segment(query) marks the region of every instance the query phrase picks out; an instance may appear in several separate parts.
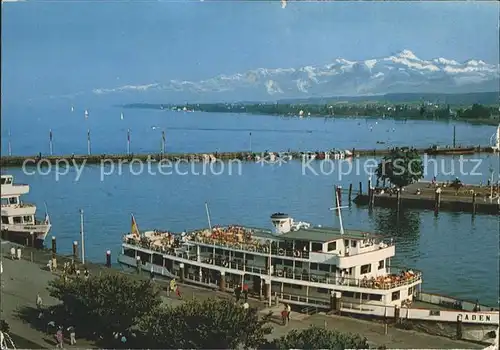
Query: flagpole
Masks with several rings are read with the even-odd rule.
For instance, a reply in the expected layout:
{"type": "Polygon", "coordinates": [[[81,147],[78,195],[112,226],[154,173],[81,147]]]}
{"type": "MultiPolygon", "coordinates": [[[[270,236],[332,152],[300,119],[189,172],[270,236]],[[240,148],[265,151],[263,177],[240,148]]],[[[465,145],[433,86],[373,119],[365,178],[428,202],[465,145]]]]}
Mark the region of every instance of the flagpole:
{"type": "Polygon", "coordinates": [[[127,155],[130,155],[130,129],[128,129],[127,132],[127,155]]]}
{"type": "Polygon", "coordinates": [[[8,155],[11,156],[12,156],[11,140],[11,132],[9,129],[8,136],[8,155]]]}
{"type": "Polygon", "coordinates": [[[165,131],[162,131],[162,151],[161,149],[162,155],[165,153],[166,143],[165,131]]]}
{"type": "Polygon", "coordinates": [[[49,150],[51,157],[53,154],[53,136],[52,129],[50,129],[49,132],[49,150]]]}
{"type": "Polygon", "coordinates": [[[81,254],[82,264],[85,264],[85,258],[84,239],[84,213],[83,209],[80,209],[80,226],[81,244],[81,254]]]}
{"type": "Polygon", "coordinates": [[[88,155],[91,155],[91,142],[90,133],[90,129],[88,129],[87,136],[88,155]]]}

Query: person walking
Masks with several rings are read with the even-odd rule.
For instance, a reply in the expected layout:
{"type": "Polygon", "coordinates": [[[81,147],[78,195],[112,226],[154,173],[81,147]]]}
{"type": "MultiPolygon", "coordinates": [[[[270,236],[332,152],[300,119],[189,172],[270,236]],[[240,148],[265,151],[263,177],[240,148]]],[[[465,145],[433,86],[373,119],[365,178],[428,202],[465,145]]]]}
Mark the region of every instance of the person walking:
{"type": "Polygon", "coordinates": [[[43,306],[43,302],[41,297],[38,293],[37,295],[36,300],[36,306],[39,314],[38,315],[38,319],[41,319],[43,316],[43,309],[42,311],[43,306]]]}
{"type": "Polygon", "coordinates": [[[290,304],[288,304],[286,305],[287,317],[287,321],[290,322],[291,307],[290,304]]]}
{"type": "Polygon", "coordinates": [[[76,343],[76,336],[75,327],[71,326],[67,328],[68,333],[69,331],[70,337],[70,345],[75,345],[76,343]]]}
{"type": "Polygon", "coordinates": [[[55,336],[56,338],[57,343],[56,348],[60,348],[63,349],[64,345],[63,334],[62,327],[58,327],[60,328],[58,329],[55,336]]]}

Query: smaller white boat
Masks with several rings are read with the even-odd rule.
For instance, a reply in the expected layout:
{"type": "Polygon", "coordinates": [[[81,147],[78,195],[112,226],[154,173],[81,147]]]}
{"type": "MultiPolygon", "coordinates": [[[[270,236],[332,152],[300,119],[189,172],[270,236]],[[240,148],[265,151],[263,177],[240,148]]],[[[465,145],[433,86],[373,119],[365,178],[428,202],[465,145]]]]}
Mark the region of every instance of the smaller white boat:
{"type": "Polygon", "coordinates": [[[120,119],[123,120],[124,118],[123,111],[120,116],[120,119]]]}
{"type": "Polygon", "coordinates": [[[71,112],[74,112],[74,107],[72,106],[71,108],[71,112]]]}
{"type": "Polygon", "coordinates": [[[85,110],[84,114],[86,119],[88,118],[89,114],[88,110],[85,110]]]}

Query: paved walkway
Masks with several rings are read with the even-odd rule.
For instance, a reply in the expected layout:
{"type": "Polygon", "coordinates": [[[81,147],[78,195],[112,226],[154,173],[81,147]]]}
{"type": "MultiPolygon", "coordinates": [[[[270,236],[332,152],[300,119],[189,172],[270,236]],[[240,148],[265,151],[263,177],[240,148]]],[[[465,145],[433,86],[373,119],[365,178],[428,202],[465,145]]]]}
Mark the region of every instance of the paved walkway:
{"type": "MultiPolygon", "coordinates": [[[[58,301],[50,297],[46,288],[48,281],[54,278],[53,274],[45,269],[45,264],[39,264],[24,260],[10,260],[8,250],[2,249],[4,254],[2,258],[3,264],[2,282],[1,317],[9,322],[12,333],[21,335],[27,339],[44,347],[54,347],[53,335],[48,335],[33,328],[18,317],[17,310],[21,307],[35,307],[38,292],[47,306],[56,304],[58,301]]],[[[325,326],[344,332],[358,333],[366,337],[372,343],[393,348],[437,348],[446,349],[483,348],[478,345],[425,334],[419,332],[402,330],[389,327],[388,335],[384,335],[384,328],[382,324],[345,317],[331,316],[318,314],[311,316],[298,315],[297,313],[292,313],[292,319],[289,325],[283,326],[273,323],[273,333],[271,338],[282,336],[292,329],[304,329],[310,325],[325,326]]],[[[210,291],[206,289],[181,285],[182,299],[193,298],[207,299],[211,297],[232,298],[230,294],[210,291]]],[[[164,292],[162,296],[165,303],[173,305],[183,302],[173,294],[168,298],[164,292]]],[[[75,347],[95,348],[92,344],[77,338],[78,343],[75,347]]],[[[260,308],[266,312],[264,303],[254,300],[250,300],[251,304],[260,308]]],[[[99,273],[104,267],[90,266],[91,275],[99,273]]],[[[149,278],[148,274],[130,274],[131,278],[149,278]]],[[[166,287],[167,283],[163,281],[157,281],[166,287]]],[[[279,307],[274,310],[278,315],[279,307]]]]}

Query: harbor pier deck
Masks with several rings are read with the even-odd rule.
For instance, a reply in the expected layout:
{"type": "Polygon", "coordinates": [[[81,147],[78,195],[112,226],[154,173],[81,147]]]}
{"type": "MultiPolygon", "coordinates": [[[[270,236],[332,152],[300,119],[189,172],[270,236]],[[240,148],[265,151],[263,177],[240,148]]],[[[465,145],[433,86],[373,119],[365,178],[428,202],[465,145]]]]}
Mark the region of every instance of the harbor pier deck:
{"type": "Polygon", "coordinates": [[[494,184],[493,188],[489,186],[468,185],[464,184],[458,191],[444,184],[439,184],[440,192],[436,192],[437,187],[430,182],[421,181],[405,187],[401,193],[391,193],[383,192],[379,189],[375,189],[366,193],[359,194],[354,198],[353,202],[358,205],[374,207],[372,206],[391,208],[395,208],[399,207],[410,208],[434,210],[436,214],[441,210],[446,211],[469,212],[473,214],[478,213],[496,215],[500,215],[500,205],[499,201],[500,189],[498,184],[494,184]],[[494,196],[490,199],[491,194],[494,196]]]}
{"type": "MultiPolygon", "coordinates": [[[[54,348],[53,336],[45,333],[34,328],[29,324],[20,319],[16,312],[20,309],[28,307],[35,308],[36,294],[40,293],[45,305],[53,305],[59,301],[48,296],[47,283],[56,276],[43,267],[51,256],[51,252],[47,250],[38,250],[30,248],[23,248],[22,260],[11,260],[8,256],[11,243],[3,241],[1,246],[3,263],[2,282],[2,318],[10,324],[12,333],[21,335],[41,348],[54,348]]],[[[358,333],[368,338],[369,342],[375,346],[385,345],[390,348],[431,348],[452,349],[461,348],[480,349],[484,347],[475,343],[450,339],[445,337],[430,335],[425,333],[405,330],[389,326],[387,335],[384,334],[384,324],[356,319],[347,317],[321,314],[309,315],[300,315],[293,311],[289,325],[285,327],[280,325],[272,324],[273,332],[269,337],[274,338],[287,334],[291,329],[304,329],[312,325],[334,329],[343,332],[349,332],[358,333]]],[[[194,298],[221,297],[232,297],[228,294],[182,285],[183,294],[194,298]]],[[[119,273],[118,269],[107,269],[102,265],[89,263],[85,265],[89,268],[91,276],[100,272],[119,273]]],[[[99,348],[94,344],[79,338],[77,332],[77,346],[65,346],[69,348],[99,348]]],[[[174,296],[170,298],[163,295],[165,303],[174,304],[181,302],[174,296]]],[[[58,254],[58,265],[62,266],[62,261],[70,261],[72,257],[63,257],[58,254]]],[[[129,278],[148,278],[149,274],[131,274],[129,278]]],[[[252,304],[258,305],[257,301],[251,300],[252,304]]],[[[105,255],[103,251],[103,261],[105,255]]]]}
{"type": "MultiPolygon", "coordinates": [[[[13,156],[0,156],[0,166],[5,167],[12,167],[31,166],[39,164],[40,166],[62,162],[67,162],[70,164],[100,164],[106,161],[130,161],[133,159],[143,161],[159,161],[163,160],[176,161],[180,160],[187,161],[217,160],[224,161],[236,160],[245,161],[255,161],[264,157],[272,156],[279,157],[285,156],[289,159],[301,159],[305,157],[321,160],[326,158],[333,159],[340,159],[343,157],[354,157],[383,156],[387,155],[391,152],[391,148],[382,148],[378,149],[355,149],[332,151],[294,151],[274,152],[270,151],[260,152],[243,151],[235,152],[193,153],[171,153],[113,154],[67,155],[47,155],[41,154],[35,155],[13,156]]],[[[426,154],[434,156],[440,155],[444,156],[449,155],[468,155],[480,153],[494,153],[493,147],[471,146],[470,147],[414,148],[419,154],[426,154]]]]}

